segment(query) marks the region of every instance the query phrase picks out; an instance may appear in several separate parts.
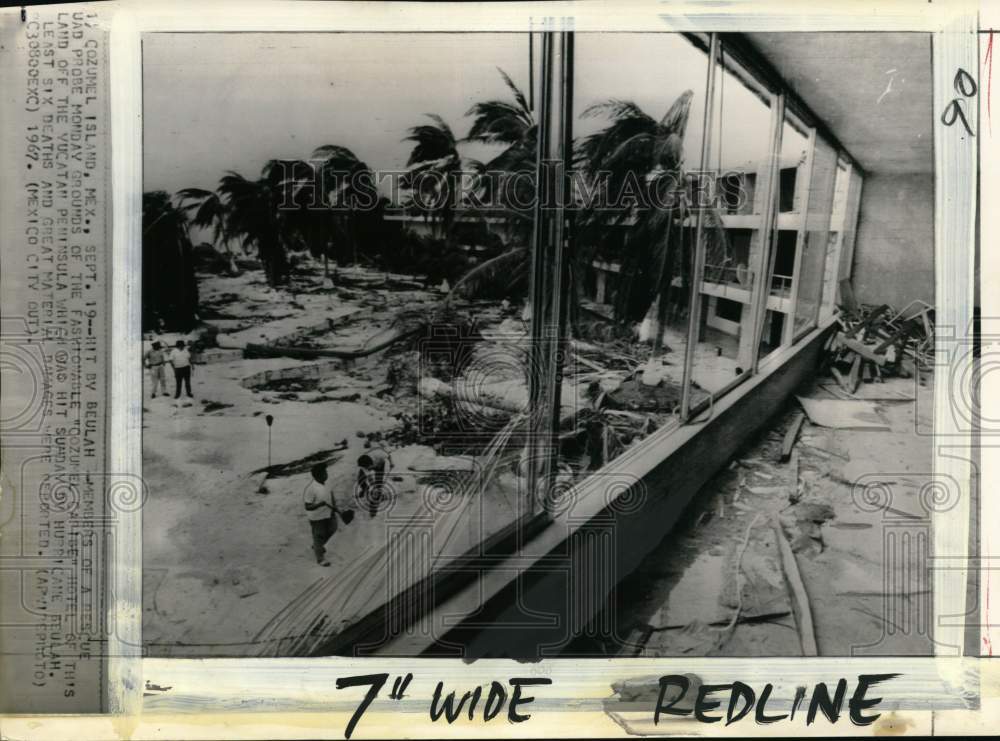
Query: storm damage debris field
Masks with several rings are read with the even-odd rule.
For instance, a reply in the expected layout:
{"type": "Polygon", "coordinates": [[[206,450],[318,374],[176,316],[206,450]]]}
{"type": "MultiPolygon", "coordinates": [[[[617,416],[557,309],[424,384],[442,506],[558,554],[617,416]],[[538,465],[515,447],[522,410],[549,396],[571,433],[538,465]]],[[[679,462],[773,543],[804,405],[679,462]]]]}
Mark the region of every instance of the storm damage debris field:
{"type": "Polygon", "coordinates": [[[752,441],[701,490],[680,521],[653,552],[619,586],[606,608],[622,616],[618,640],[579,639],[570,654],[622,656],[770,656],[933,655],[932,627],[924,617],[930,614],[932,594],[927,558],[931,540],[931,513],[955,496],[941,497],[927,462],[931,452],[930,439],[919,431],[929,429],[933,384],[926,375],[921,379],[899,378],[863,385],[850,401],[829,391],[830,377],[818,376],[806,385],[759,438],[752,441]],[[873,405],[863,398],[875,396],[881,425],[859,428],[852,422],[841,427],[814,424],[803,410],[823,403],[873,405]]]}
{"type": "MultiPolygon", "coordinates": [[[[463,554],[531,509],[521,461],[529,396],[525,365],[529,345],[521,308],[497,301],[456,300],[416,279],[353,268],[332,285],[318,267],[300,266],[287,289],[270,289],[258,272],[198,274],[203,316],[197,329],[186,335],[156,334],[168,346],[184,338],[194,347],[193,400],[143,396],[144,475],[152,494],[144,512],[144,638],[151,655],[301,655],[323,651],[339,633],[386,601],[388,592],[404,589],[463,554]],[[302,499],[314,463],[327,464],[331,489],[339,508],[357,512],[351,524],[342,524],[326,548],[330,569],[315,564],[302,499]],[[393,460],[386,491],[374,517],[356,493],[357,458],[370,450],[385,450],[393,460]],[[428,526],[433,534],[432,552],[389,589],[393,533],[428,526]]],[[[669,378],[675,366],[669,348],[655,366],[661,376],[650,381],[642,356],[648,349],[629,338],[612,341],[572,340],[562,388],[559,477],[576,482],[673,420],[680,387],[669,378]]]]}

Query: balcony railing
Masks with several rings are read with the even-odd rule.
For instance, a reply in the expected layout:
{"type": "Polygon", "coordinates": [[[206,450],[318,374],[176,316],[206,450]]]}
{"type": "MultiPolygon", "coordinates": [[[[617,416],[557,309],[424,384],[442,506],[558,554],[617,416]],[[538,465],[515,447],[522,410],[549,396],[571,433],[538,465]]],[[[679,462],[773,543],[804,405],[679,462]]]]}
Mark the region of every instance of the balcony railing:
{"type": "Polygon", "coordinates": [[[776,274],[772,275],[770,295],[785,298],[789,298],[791,294],[791,290],[793,277],[785,275],[776,274]]]}
{"type": "Polygon", "coordinates": [[[734,285],[746,288],[750,288],[750,281],[749,272],[745,265],[720,265],[706,264],[704,270],[704,280],[713,283],[734,285]]]}

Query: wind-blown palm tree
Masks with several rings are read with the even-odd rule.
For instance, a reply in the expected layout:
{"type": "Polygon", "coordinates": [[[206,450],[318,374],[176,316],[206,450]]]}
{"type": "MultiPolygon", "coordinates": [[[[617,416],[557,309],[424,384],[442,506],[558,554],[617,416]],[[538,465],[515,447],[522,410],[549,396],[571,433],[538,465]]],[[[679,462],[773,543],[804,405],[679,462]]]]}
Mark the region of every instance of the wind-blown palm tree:
{"type": "Polygon", "coordinates": [[[537,147],[537,127],[526,97],[505,71],[497,68],[512,96],[512,100],[495,99],[474,104],[465,114],[473,119],[466,141],[503,146],[503,150],[488,162],[479,166],[480,175],[475,198],[489,209],[498,208],[506,213],[508,250],[478,265],[456,282],[451,293],[469,295],[495,294],[504,290],[524,293],[528,284],[528,268],[530,261],[530,244],[533,222],[534,183],[537,147]]]}
{"type": "Polygon", "coordinates": [[[402,185],[410,189],[410,204],[416,210],[422,213],[436,225],[436,237],[447,239],[453,223],[461,192],[460,178],[465,164],[457,148],[457,141],[452,130],[442,118],[435,114],[425,114],[433,123],[412,127],[403,141],[413,141],[414,146],[407,162],[408,171],[402,185]]]}
{"type": "Polygon", "coordinates": [[[534,177],[537,154],[537,127],[534,116],[525,96],[505,71],[497,68],[514,100],[491,100],[474,104],[465,115],[474,118],[466,141],[503,146],[502,152],[484,165],[485,175],[481,180],[479,195],[485,203],[499,206],[507,211],[509,220],[518,227],[514,233],[524,241],[531,232],[532,209],[524,205],[534,203],[535,188],[534,177]]]}
{"type": "Polygon", "coordinates": [[[184,210],[176,205],[170,195],[165,190],[143,193],[143,216],[142,259],[143,281],[142,301],[143,305],[143,327],[151,329],[165,328],[188,331],[197,320],[198,290],[194,269],[194,257],[188,230],[189,225],[184,210]]]}
{"type": "Polygon", "coordinates": [[[175,195],[186,214],[191,227],[211,230],[213,246],[224,251],[229,258],[229,271],[235,275],[238,271],[236,266],[235,255],[230,246],[230,236],[227,229],[227,218],[226,207],[222,200],[216,192],[197,188],[186,188],[178,191],[175,195]]]}
{"type": "Polygon", "coordinates": [[[381,221],[386,199],[379,196],[375,177],[370,167],[362,161],[348,148],[337,145],[324,145],[314,150],[311,157],[318,192],[309,196],[316,202],[323,204],[329,212],[320,218],[329,219],[330,239],[330,256],[345,264],[349,261],[358,264],[360,238],[374,225],[381,221]]]}
{"type": "MultiPolygon", "coordinates": [[[[617,321],[635,321],[644,317],[654,300],[658,300],[658,329],[654,343],[654,353],[659,351],[674,279],[678,274],[687,282],[693,246],[684,219],[692,213],[687,195],[687,174],[684,169],[683,146],[693,94],[689,89],[677,98],[661,119],[655,120],[632,101],[611,100],[591,106],[582,113],[585,117],[603,115],[610,118],[610,123],[602,130],[583,139],[577,150],[577,161],[594,184],[598,184],[608,198],[609,208],[595,207],[588,209],[584,219],[585,225],[598,240],[627,224],[621,256],[621,279],[614,306],[617,321]]],[[[709,206],[703,212],[708,228],[705,232],[710,252],[725,248],[725,234],[718,215],[709,206]]]]}
{"type": "Polygon", "coordinates": [[[264,269],[267,282],[272,287],[286,283],[289,267],[288,252],[303,249],[307,246],[297,222],[289,216],[296,208],[295,196],[302,183],[313,179],[313,173],[309,164],[301,160],[270,160],[264,166],[258,179],[251,180],[232,170],[221,178],[215,192],[193,188],[183,189],[177,193],[185,209],[194,213],[192,223],[203,228],[212,228],[216,243],[239,240],[244,252],[255,249],[264,269]]]}

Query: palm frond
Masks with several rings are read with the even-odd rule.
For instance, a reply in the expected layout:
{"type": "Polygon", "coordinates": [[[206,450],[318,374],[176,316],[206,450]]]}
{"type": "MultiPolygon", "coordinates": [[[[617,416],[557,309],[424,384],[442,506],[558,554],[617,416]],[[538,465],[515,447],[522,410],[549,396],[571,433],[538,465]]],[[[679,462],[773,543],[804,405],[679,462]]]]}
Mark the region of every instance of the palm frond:
{"type": "Polygon", "coordinates": [[[425,124],[412,127],[402,141],[411,141],[415,143],[407,162],[407,167],[422,163],[433,161],[450,160],[457,164],[459,157],[453,132],[447,124],[441,117],[434,114],[425,114],[434,121],[434,125],[425,124]]]}
{"type": "Polygon", "coordinates": [[[690,89],[683,92],[674,102],[661,120],[660,125],[665,128],[671,133],[678,134],[682,136],[686,130],[692,100],[694,93],[690,89]]]}
{"type": "Polygon", "coordinates": [[[590,105],[581,113],[581,118],[589,118],[603,115],[615,120],[635,119],[647,122],[651,125],[655,125],[655,121],[647,114],[633,101],[618,99],[611,99],[590,105]]]}
{"type": "Polygon", "coordinates": [[[527,275],[528,249],[524,247],[518,247],[509,250],[480,264],[465,274],[452,288],[449,297],[458,296],[480,295],[487,291],[491,293],[511,287],[522,280],[527,275]]]}
{"type": "Polygon", "coordinates": [[[356,163],[360,161],[354,153],[349,148],[338,145],[325,145],[315,148],[309,159],[326,162],[332,161],[338,163],[356,163]]]}
{"type": "Polygon", "coordinates": [[[501,68],[497,67],[497,70],[507,86],[511,91],[520,108],[526,123],[532,123],[532,115],[526,98],[522,91],[517,86],[506,72],[501,68]]]}
{"type": "Polygon", "coordinates": [[[500,144],[513,145],[523,140],[533,123],[525,120],[522,111],[508,101],[492,100],[474,104],[466,114],[474,119],[466,139],[468,141],[477,141],[490,144],[500,144]]]}

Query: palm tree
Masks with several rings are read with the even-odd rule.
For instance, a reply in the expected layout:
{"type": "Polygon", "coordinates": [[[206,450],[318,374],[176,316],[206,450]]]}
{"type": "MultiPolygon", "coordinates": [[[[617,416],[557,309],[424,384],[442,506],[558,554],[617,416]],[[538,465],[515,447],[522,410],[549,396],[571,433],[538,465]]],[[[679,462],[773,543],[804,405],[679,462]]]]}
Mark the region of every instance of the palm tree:
{"type": "MultiPolygon", "coordinates": [[[[632,101],[611,100],[591,106],[583,112],[584,116],[606,115],[611,122],[602,130],[583,139],[577,150],[578,162],[593,184],[598,184],[608,198],[611,208],[588,208],[584,221],[587,229],[600,240],[627,224],[621,256],[621,278],[614,305],[616,319],[621,322],[643,319],[654,301],[658,300],[658,329],[653,352],[659,352],[674,279],[679,273],[687,283],[693,245],[684,219],[691,213],[687,195],[687,175],[684,170],[683,145],[693,94],[689,89],[677,98],[661,119],[655,120],[632,101]]],[[[710,251],[725,249],[725,234],[717,213],[710,208],[703,213],[710,229],[705,232],[710,251]]]]}
{"type": "Polygon", "coordinates": [[[533,223],[534,181],[537,151],[537,126],[525,96],[505,71],[497,68],[512,96],[512,100],[495,99],[474,104],[466,114],[474,119],[465,141],[504,146],[503,150],[487,163],[473,165],[480,172],[476,196],[490,210],[497,208],[504,210],[507,224],[507,250],[474,268],[456,282],[451,294],[460,295],[500,294],[511,290],[521,292],[527,289],[530,258],[530,242],[533,223]]]}
{"type": "Polygon", "coordinates": [[[512,235],[526,242],[531,232],[532,210],[524,205],[534,203],[534,176],[537,154],[537,127],[534,116],[525,96],[505,71],[497,69],[514,100],[490,100],[473,105],[466,114],[474,118],[466,140],[505,147],[502,152],[484,165],[485,175],[480,182],[480,196],[485,203],[498,205],[506,211],[511,224],[515,225],[512,235]]]}
{"type": "Polygon", "coordinates": [[[251,180],[232,170],[221,178],[215,192],[194,188],[181,189],[177,195],[185,211],[194,213],[191,222],[195,226],[213,229],[213,238],[216,244],[239,240],[244,252],[255,249],[264,269],[267,282],[272,287],[286,283],[288,276],[288,252],[307,247],[300,225],[289,215],[297,209],[296,195],[303,183],[312,180],[313,172],[309,164],[301,160],[270,160],[264,166],[258,179],[251,180]]]}
{"type": "Polygon", "coordinates": [[[322,204],[328,211],[326,216],[331,234],[329,249],[332,256],[344,263],[350,261],[357,265],[359,257],[359,244],[364,233],[380,222],[386,199],[379,196],[375,177],[370,167],[347,148],[339,145],[325,145],[315,149],[311,156],[314,173],[314,181],[318,191],[311,195],[314,201],[322,204]]]}
{"type": "Polygon", "coordinates": [[[226,252],[229,260],[229,269],[232,274],[239,273],[235,260],[236,256],[229,244],[231,236],[228,232],[226,207],[222,200],[216,192],[197,188],[186,188],[178,191],[175,195],[179,202],[180,208],[186,212],[190,227],[204,229],[212,229],[212,245],[226,252]]]}
{"type": "Polygon", "coordinates": [[[424,114],[434,122],[410,128],[403,141],[413,141],[414,146],[407,162],[408,171],[402,184],[411,190],[410,204],[436,224],[436,237],[447,239],[454,220],[459,194],[458,186],[464,163],[457,149],[457,141],[450,127],[441,117],[435,114],[424,114]]]}
{"type": "Polygon", "coordinates": [[[189,225],[184,210],[177,206],[170,195],[163,190],[143,193],[143,224],[142,253],[143,287],[142,296],[144,328],[155,329],[165,328],[187,331],[197,322],[198,290],[195,276],[193,251],[189,235],[189,225]]]}

